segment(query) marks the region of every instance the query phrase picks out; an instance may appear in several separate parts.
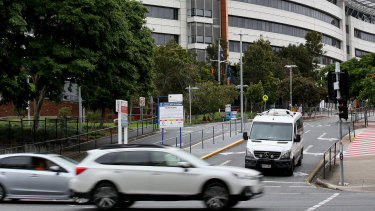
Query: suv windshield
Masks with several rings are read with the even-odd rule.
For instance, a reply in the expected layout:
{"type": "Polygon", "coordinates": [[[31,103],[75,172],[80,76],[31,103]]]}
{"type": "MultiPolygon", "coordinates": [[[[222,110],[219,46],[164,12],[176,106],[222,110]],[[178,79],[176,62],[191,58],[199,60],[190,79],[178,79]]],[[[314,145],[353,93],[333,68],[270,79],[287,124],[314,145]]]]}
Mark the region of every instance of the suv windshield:
{"type": "Polygon", "coordinates": [[[250,135],[250,139],[266,140],[285,141],[291,141],[292,137],[292,124],[290,123],[272,123],[258,122],[254,122],[252,126],[252,127],[250,135]]]}

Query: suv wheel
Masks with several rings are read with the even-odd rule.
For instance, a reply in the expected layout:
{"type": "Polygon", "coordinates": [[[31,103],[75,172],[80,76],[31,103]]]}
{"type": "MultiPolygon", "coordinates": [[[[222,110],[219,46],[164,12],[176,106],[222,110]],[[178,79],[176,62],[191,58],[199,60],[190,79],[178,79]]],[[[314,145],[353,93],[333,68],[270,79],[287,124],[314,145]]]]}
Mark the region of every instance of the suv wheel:
{"type": "Polygon", "coordinates": [[[0,201],[1,201],[5,198],[6,192],[2,185],[0,183],[0,201]]]}
{"type": "Polygon", "coordinates": [[[136,201],[126,199],[122,199],[119,203],[119,207],[122,208],[128,208],[134,204],[135,202],[136,201]]]}
{"type": "Polygon", "coordinates": [[[297,166],[301,166],[302,165],[303,153],[303,149],[302,149],[300,157],[298,161],[297,166]]]}
{"type": "Polygon", "coordinates": [[[212,183],[211,183],[206,186],[203,192],[203,198],[204,202],[207,207],[208,208],[212,210],[221,210],[226,208],[229,201],[229,193],[227,189],[223,184],[216,182],[212,183]]]}
{"type": "Polygon", "coordinates": [[[94,189],[93,196],[93,200],[95,204],[99,209],[106,210],[110,210],[115,208],[119,201],[119,195],[114,185],[110,183],[101,183],[94,189]]]}

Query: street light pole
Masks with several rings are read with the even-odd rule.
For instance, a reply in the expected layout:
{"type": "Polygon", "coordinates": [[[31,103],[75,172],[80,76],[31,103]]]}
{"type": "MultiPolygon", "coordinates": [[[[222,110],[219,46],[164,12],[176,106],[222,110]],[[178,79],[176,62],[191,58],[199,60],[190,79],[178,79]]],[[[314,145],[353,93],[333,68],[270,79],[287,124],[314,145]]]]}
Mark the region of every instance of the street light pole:
{"type": "Polygon", "coordinates": [[[218,60],[217,58],[218,64],[218,81],[220,85],[220,71],[221,73],[220,68],[220,39],[218,39],[218,60]]]}
{"type": "Polygon", "coordinates": [[[191,123],[191,90],[196,90],[200,88],[195,87],[191,87],[189,84],[189,87],[184,88],[189,90],[189,111],[190,109],[189,117],[190,125],[191,123]]]}
{"type": "Polygon", "coordinates": [[[294,67],[298,67],[295,65],[285,65],[286,68],[289,68],[290,72],[290,109],[291,111],[293,106],[292,99],[292,68],[294,67]]]}

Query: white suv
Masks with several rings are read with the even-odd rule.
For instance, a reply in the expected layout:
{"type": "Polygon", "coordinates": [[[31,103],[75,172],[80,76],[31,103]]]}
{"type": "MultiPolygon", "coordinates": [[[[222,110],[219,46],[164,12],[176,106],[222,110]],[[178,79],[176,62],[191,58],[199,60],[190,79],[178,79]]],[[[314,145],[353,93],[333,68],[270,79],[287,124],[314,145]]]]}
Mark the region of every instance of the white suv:
{"type": "Polygon", "coordinates": [[[262,176],[258,171],[237,167],[213,166],[198,158],[177,148],[157,145],[147,145],[129,144],[127,145],[108,145],[98,149],[89,151],[87,156],[76,168],[76,175],[70,182],[70,186],[75,196],[84,197],[94,202],[98,208],[106,210],[118,207],[126,208],[130,206],[136,201],[152,201],[161,200],[165,201],[184,200],[203,200],[207,208],[218,210],[235,206],[238,202],[251,199],[262,194],[263,188],[261,180],[262,176]]]}

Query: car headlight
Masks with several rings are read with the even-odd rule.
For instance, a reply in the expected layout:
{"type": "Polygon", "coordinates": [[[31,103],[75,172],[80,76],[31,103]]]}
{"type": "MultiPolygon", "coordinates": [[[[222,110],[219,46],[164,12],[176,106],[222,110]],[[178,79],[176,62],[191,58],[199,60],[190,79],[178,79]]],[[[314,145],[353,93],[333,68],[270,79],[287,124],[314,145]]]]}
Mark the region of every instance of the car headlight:
{"type": "Polygon", "coordinates": [[[233,173],[233,175],[239,179],[255,180],[259,180],[259,177],[258,176],[254,176],[249,174],[241,173],[233,173]]]}
{"type": "Polygon", "coordinates": [[[246,152],[246,156],[250,158],[254,158],[254,155],[251,150],[247,148],[246,152]]]}
{"type": "Polygon", "coordinates": [[[281,153],[281,157],[279,158],[285,158],[289,159],[291,154],[291,150],[286,150],[288,151],[285,151],[281,153]]]}

